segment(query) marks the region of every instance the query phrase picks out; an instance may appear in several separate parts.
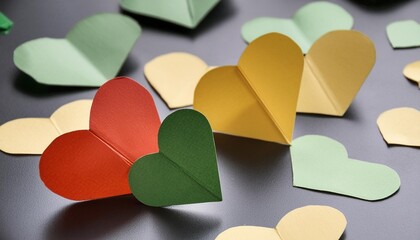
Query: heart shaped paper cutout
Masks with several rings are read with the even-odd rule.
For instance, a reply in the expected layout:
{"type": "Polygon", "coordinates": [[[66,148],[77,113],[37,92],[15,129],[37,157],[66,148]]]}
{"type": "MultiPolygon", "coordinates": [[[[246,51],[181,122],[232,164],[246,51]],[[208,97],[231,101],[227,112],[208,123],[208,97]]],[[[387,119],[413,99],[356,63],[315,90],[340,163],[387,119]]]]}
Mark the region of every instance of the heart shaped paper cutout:
{"type": "Polygon", "coordinates": [[[128,78],[120,77],[107,82],[97,92],[93,101],[90,117],[90,129],[67,133],[55,139],[48,147],[43,154],[40,161],[40,176],[45,185],[53,192],[66,198],[74,200],[90,200],[126,194],[130,193],[128,181],[128,173],[131,166],[139,157],[158,151],[157,136],[160,123],[159,116],[152,97],[148,91],[136,82],[128,78]]]}
{"type": "Polygon", "coordinates": [[[398,174],[392,169],[382,164],[372,163],[362,161],[348,158],[348,154],[344,146],[340,143],[328,137],[316,135],[307,135],[293,140],[291,151],[293,174],[293,185],[297,187],[331,192],[371,201],[383,199],[388,197],[395,193],[400,187],[400,179],[398,174]]]}
{"type": "Polygon", "coordinates": [[[159,94],[170,108],[176,108],[188,106],[193,104],[194,90],[200,79],[205,73],[214,68],[208,66],[205,62],[196,56],[188,53],[180,52],[174,52],[172,53],[166,54],[156,57],[145,65],[144,69],[144,73],[148,81],[159,94]]]}
{"type": "Polygon", "coordinates": [[[35,79],[37,82],[50,85],[85,86],[95,87],[100,86],[106,81],[115,77],[123,64],[138,38],[141,30],[138,24],[130,18],[119,14],[102,13],[88,17],[77,23],[67,35],[65,39],[60,39],[42,38],[33,40],[20,45],[14,52],[14,61],[16,66],[21,70],[35,79]]]}
{"type": "Polygon", "coordinates": [[[415,146],[420,147],[420,112],[413,108],[403,107],[405,108],[397,108],[389,110],[384,112],[379,116],[377,120],[377,124],[384,139],[388,144],[394,144],[410,146],[415,146]]]}
{"type": "Polygon", "coordinates": [[[317,1],[305,5],[296,12],[291,19],[283,19],[271,17],[262,17],[254,19],[244,24],[242,28],[242,35],[244,39],[248,43],[263,35],[271,32],[275,32],[287,35],[295,41],[301,48],[304,53],[306,53],[314,42],[323,35],[331,31],[338,30],[347,30],[352,28],[353,24],[353,18],[347,11],[338,5],[329,2],[321,1],[317,1]]]}
{"type": "Polygon", "coordinates": [[[411,63],[406,66],[403,71],[404,76],[410,80],[411,80],[418,83],[418,84],[420,88],[420,61],[416,61],[416,62],[411,63]]]}
{"type": "Polygon", "coordinates": [[[315,42],[309,51],[305,58],[305,64],[297,108],[297,111],[303,113],[310,113],[323,114],[337,116],[343,116],[347,110],[375,64],[376,54],[373,42],[366,36],[360,32],[348,30],[341,30],[328,33],[315,42]]]}
{"type": "Polygon", "coordinates": [[[65,133],[77,130],[88,129],[89,127],[89,116],[92,103],[92,100],[79,100],[64,105],[59,108],[52,114],[50,118],[23,118],[10,121],[0,126],[0,150],[10,154],[41,154],[54,139],[65,133]]]}
{"type": "Polygon", "coordinates": [[[164,0],[121,0],[120,5],[124,10],[138,14],[159,19],[192,29],[196,27],[204,18],[217,4],[220,0],[170,0],[172,1],[164,0]]]}
{"type": "Polygon", "coordinates": [[[219,67],[209,71],[202,77],[195,90],[194,107],[205,115],[211,124],[213,130],[223,133],[285,144],[290,144],[293,132],[299,90],[303,68],[303,56],[298,46],[289,37],[276,33],[272,33],[263,36],[252,42],[245,50],[239,60],[238,66],[229,66],[219,67]]]}
{"type": "Polygon", "coordinates": [[[337,209],[327,206],[305,206],[289,212],[283,217],[275,228],[248,226],[233,227],[223,232],[216,237],[216,240],[269,240],[339,240],[345,229],[347,224],[345,216],[337,209]]]}
{"type": "Polygon", "coordinates": [[[387,27],[387,32],[388,38],[393,48],[403,48],[420,47],[420,24],[413,20],[406,20],[404,21],[399,21],[391,23],[387,27]]]}
{"type": "Polygon", "coordinates": [[[130,171],[129,178],[130,185],[132,192],[137,199],[143,203],[150,206],[164,206],[184,204],[204,202],[221,201],[222,199],[213,134],[210,125],[205,117],[200,113],[196,111],[188,109],[184,109],[175,112],[168,116],[163,122],[160,128],[158,137],[159,147],[159,153],[151,154],[143,157],[133,165],[130,171]]]}

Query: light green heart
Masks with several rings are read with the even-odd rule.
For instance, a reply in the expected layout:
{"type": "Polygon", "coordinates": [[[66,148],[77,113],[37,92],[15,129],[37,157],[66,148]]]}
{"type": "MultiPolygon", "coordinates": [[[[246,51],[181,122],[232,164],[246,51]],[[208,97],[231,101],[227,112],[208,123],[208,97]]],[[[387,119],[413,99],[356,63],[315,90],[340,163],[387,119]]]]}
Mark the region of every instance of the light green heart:
{"type": "Polygon", "coordinates": [[[151,17],[174,23],[186,27],[191,28],[195,28],[202,20],[217,4],[220,0],[148,0],[121,0],[120,5],[123,9],[134,13],[151,17]]]}
{"type": "Polygon", "coordinates": [[[291,149],[293,173],[293,185],[299,187],[336,193],[372,201],[387,198],[398,190],[400,186],[400,180],[399,176],[393,169],[381,164],[371,163],[353,159],[349,159],[345,147],[340,143],[334,140],[324,136],[312,135],[307,135],[293,140],[291,149]]]}
{"type": "Polygon", "coordinates": [[[43,38],[32,40],[21,45],[14,51],[14,60],[15,64],[18,68],[32,77],[37,81],[44,84],[53,85],[82,86],[100,86],[108,80],[116,76],[135,43],[140,35],[141,30],[138,24],[130,18],[119,14],[101,13],[84,19],[75,25],[71,31],[67,34],[65,39],[59,39],[43,38]]]}
{"type": "Polygon", "coordinates": [[[405,21],[400,21],[391,23],[387,27],[387,33],[389,40],[394,48],[401,48],[420,47],[420,24],[413,20],[407,20],[405,21]]]}
{"type": "Polygon", "coordinates": [[[316,40],[323,35],[331,31],[338,30],[348,30],[352,28],[353,24],[353,18],[347,11],[338,5],[329,2],[319,1],[307,4],[299,9],[293,16],[291,19],[284,19],[269,17],[262,17],[254,19],[246,23],[242,27],[242,35],[244,39],[248,43],[261,36],[271,32],[275,32],[285,34],[294,40],[301,48],[304,53],[307,53],[309,49],[316,40]]]}

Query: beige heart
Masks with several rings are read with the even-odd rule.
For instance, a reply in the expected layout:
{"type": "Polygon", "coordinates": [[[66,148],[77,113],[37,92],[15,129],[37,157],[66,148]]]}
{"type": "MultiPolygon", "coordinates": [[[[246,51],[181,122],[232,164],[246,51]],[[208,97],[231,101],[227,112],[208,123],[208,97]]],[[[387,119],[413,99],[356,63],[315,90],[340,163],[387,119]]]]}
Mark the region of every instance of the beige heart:
{"type": "Polygon", "coordinates": [[[411,146],[420,146],[420,112],[413,108],[404,107],[402,108],[397,108],[386,111],[381,114],[380,115],[377,120],[377,124],[382,135],[385,141],[389,144],[393,144],[411,146]]]}
{"type": "Polygon", "coordinates": [[[223,232],[216,237],[216,240],[338,240],[343,233],[347,224],[346,218],[341,212],[334,208],[327,206],[307,206],[293,210],[285,215],[280,221],[275,228],[271,228],[251,226],[243,226],[231,228],[223,232]]]}

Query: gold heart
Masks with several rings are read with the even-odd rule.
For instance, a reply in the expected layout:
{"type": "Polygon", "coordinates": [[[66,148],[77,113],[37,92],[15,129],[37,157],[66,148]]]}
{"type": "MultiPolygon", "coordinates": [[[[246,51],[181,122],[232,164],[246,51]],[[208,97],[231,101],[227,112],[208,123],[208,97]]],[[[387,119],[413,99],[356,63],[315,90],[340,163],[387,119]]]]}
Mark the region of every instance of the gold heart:
{"type": "Polygon", "coordinates": [[[314,43],[305,58],[305,64],[297,109],[298,112],[305,113],[312,113],[339,116],[344,115],[359,90],[373,67],[375,62],[376,55],[374,45],[370,39],[360,32],[347,30],[340,30],[327,33],[314,43]]]}
{"type": "Polygon", "coordinates": [[[275,33],[271,33],[263,36],[250,43],[241,56],[237,66],[227,66],[215,68],[204,75],[196,87],[194,99],[194,107],[205,115],[211,124],[213,130],[233,135],[286,144],[291,143],[296,113],[296,109],[303,67],[303,55],[299,47],[287,36],[275,33]]]}

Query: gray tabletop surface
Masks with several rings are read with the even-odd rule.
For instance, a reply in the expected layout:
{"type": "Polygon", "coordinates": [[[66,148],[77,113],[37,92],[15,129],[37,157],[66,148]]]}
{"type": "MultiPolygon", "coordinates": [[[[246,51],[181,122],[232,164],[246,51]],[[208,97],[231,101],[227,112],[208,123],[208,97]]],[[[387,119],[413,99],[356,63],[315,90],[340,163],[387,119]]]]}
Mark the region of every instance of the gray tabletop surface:
{"type": "MultiPolygon", "coordinates": [[[[281,145],[219,134],[215,135],[223,197],[223,202],[187,205],[164,208],[153,208],[142,205],[131,196],[126,196],[87,202],[72,202],[52,193],[43,185],[38,172],[39,156],[16,156],[0,153],[0,239],[14,240],[27,239],[213,239],[221,232],[233,226],[248,225],[274,227],[282,216],[293,209],[307,205],[319,204],[332,206],[340,210],[347,216],[348,224],[342,239],[351,240],[371,239],[375,240],[420,239],[420,148],[388,146],[383,140],[376,124],[377,115],[388,109],[407,106],[420,109],[420,91],[417,85],[406,80],[401,73],[406,64],[420,59],[420,49],[393,50],[386,37],[385,28],[389,22],[406,19],[414,19],[420,22],[420,1],[407,1],[385,6],[367,7],[359,3],[347,0],[333,0],[352,13],[355,21],[354,28],[367,34],[376,44],[377,52],[376,65],[348,111],[343,118],[299,114],[296,121],[294,137],[310,134],[320,134],[335,138],[347,147],[350,157],[367,161],[385,164],[396,170],[401,178],[401,188],[395,195],[382,201],[370,202],[349,197],[292,187],[292,174],[289,148],[281,145]]],[[[97,88],[56,87],[41,85],[15,68],[12,58],[14,48],[26,41],[41,37],[62,38],[75,23],[85,17],[100,12],[121,12],[116,0],[0,0],[0,9],[16,23],[10,35],[0,37],[0,123],[23,117],[47,117],[60,106],[74,100],[93,97],[97,88]]],[[[151,91],[162,119],[171,112],[145,79],[143,73],[144,64],[158,55],[175,51],[185,51],[198,55],[211,65],[222,65],[235,64],[246,45],[241,37],[240,30],[243,23],[259,16],[289,17],[309,0],[223,0],[195,30],[189,30],[143,17],[136,17],[143,29],[140,39],[131,53],[120,74],[132,77],[151,91]]]]}

